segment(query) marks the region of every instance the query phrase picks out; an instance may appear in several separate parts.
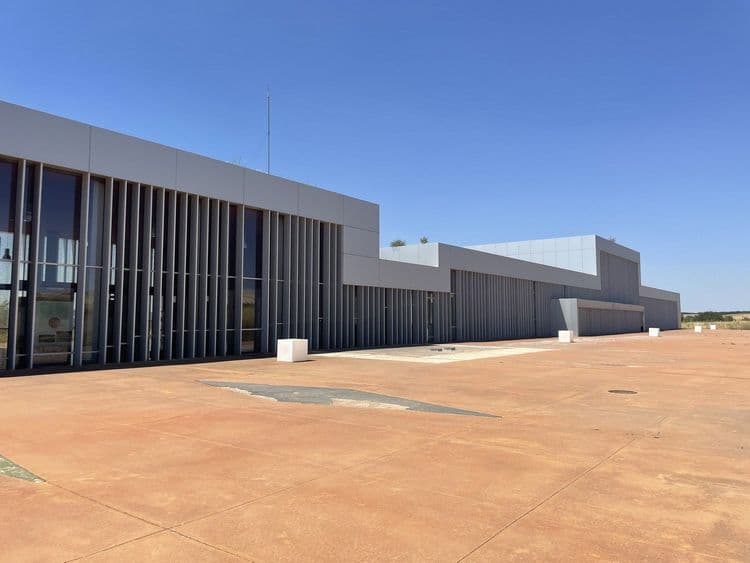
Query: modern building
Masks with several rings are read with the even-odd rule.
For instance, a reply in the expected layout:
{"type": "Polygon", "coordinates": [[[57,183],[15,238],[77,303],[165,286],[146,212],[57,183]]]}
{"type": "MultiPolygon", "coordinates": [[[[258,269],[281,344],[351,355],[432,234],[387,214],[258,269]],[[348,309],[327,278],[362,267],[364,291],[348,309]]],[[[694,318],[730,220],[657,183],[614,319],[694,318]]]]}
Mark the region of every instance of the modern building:
{"type": "Polygon", "coordinates": [[[649,326],[671,329],[679,327],[680,301],[676,293],[640,286],[640,254],[613,242],[591,236],[496,244],[466,248],[437,243],[379,250],[379,205],[0,101],[0,364],[5,374],[44,369],[226,357],[274,352],[277,338],[308,338],[311,350],[551,336],[560,328],[571,328],[582,335],[640,331],[649,326]]]}

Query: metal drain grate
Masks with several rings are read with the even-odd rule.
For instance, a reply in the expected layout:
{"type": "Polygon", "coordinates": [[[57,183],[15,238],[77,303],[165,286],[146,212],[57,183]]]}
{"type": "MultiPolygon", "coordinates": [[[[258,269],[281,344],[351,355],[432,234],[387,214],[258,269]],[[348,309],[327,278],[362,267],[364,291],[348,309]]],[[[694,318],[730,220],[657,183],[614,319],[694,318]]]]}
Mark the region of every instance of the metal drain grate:
{"type": "Polygon", "coordinates": [[[608,390],[609,393],[622,394],[637,394],[637,391],[629,390],[618,389],[608,390]]]}

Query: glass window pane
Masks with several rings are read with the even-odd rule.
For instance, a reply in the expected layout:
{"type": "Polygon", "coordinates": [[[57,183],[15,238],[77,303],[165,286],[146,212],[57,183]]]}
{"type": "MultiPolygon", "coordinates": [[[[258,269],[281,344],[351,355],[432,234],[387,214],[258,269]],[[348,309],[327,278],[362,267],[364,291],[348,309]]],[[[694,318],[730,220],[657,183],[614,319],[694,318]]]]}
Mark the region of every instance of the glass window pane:
{"type": "Polygon", "coordinates": [[[260,328],[260,310],[261,284],[260,280],[255,280],[245,279],[243,282],[242,307],[242,329],[249,329],[260,328]]]}
{"type": "Polygon", "coordinates": [[[121,182],[117,181],[113,181],[112,206],[112,216],[110,236],[110,262],[107,266],[111,268],[115,268],[118,262],[119,251],[122,251],[117,246],[119,226],[120,216],[120,207],[119,203],[120,193],[123,188],[121,186],[121,182]]]}
{"type": "Polygon", "coordinates": [[[40,283],[37,292],[36,314],[35,318],[34,335],[35,344],[34,365],[69,365],[74,326],[74,300],[75,292],[73,284],[40,283]]]}
{"type": "Polygon", "coordinates": [[[12,260],[0,260],[0,284],[11,284],[12,264],[12,260]]]}
{"type": "MultiPolygon", "coordinates": [[[[18,313],[16,347],[16,353],[18,356],[27,354],[26,345],[26,321],[28,312],[27,305],[27,289],[28,283],[27,281],[23,281],[17,295],[18,305],[18,313]]],[[[26,367],[25,363],[22,364],[17,362],[17,367],[26,367]]]]}
{"type": "Polygon", "coordinates": [[[256,209],[245,208],[244,212],[243,263],[243,276],[248,277],[257,278],[261,277],[262,265],[262,213],[256,209]]]}
{"type": "Polygon", "coordinates": [[[26,170],[26,175],[24,193],[24,210],[22,230],[21,251],[21,260],[27,261],[30,260],[30,245],[34,200],[34,192],[35,178],[37,173],[37,169],[33,164],[28,164],[26,170]]]}
{"type": "Polygon", "coordinates": [[[81,176],[74,174],[45,168],[43,178],[43,186],[41,202],[40,243],[40,254],[42,262],[77,265],[77,257],[80,217],[80,206],[81,176]]]}
{"type": "Polygon", "coordinates": [[[228,224],[228,276],[235,276],[237,268],[236,269],[237,259],[236,259],[237,243],[236,233],[237,227],[237,205],[229,205],[228,224]]]}
{"type": "Polygon", "coordinates": [[[89,364],[98,363],[99,359],[99,352],[84,352],[82,355],[82,364],[89,364]]]}
{"type": "Polygon", "coordinates": [[[75,266],[48,264],[39,267],[42,282],[57,283],[76,283],[77,267],[75,266]]]}
{"type": "Polygon", "coordinates": [[[109,347],[113,346],[114,338],[115,315],[117,302],[115,296],[116,286],[111,283],[108,286],[108,293],[107,297],[108,301],[107,335],[107,340],[109,347]]]}
{"type": "MultiPolygon", "coordinates": [[[[175,193],[169,190],[165,190],[164,205],[163,231],[162,240],[163,247],[162,248],[162,264],[163,271],[169,271],[170,266],[167,260],[168,256],[170,234],[175,235],[175,233],[168,233],[170,211],[172,202],[175,198],[175,193]]],[[[175,247],[175,257],[177,253],[175,247]]]]}
{"type": "Polygon", "coordinates": [[[174,266],[176,272],[182,272],[183,268],[182,263],[185,258],[184,252],[181,254],[179,250],[181,246],[180,241],[187,241],[187,234],[188,224],[182,220],[183,215],[183,211],[188,204],[187,198],[187,194],[177,194],[176,226],[177,234],[175,243],[174,266]]]}
{"type": "Polygon", "coordinates": [[[83,342],[83,352],[95,352],[99,350],[100,297],[100,290],[101,270],[98,268],[86,268],[86,280],[83,303],[84,307],[83,342]]]}
{"type": "Polygon", "coordinates": [[[6,366],[8,342],[8,323],[9,319],[10,291],[11,290],[3,289],[0,292],[0,368],[5,368],[6,366]]]}
{"type": "Polygon", "coordinates": [[[194,241],[200,241],[199,219],[199,215],[196,218],[196,210],[198,215],[200,211],[199,206],[193,203],[197,200],[197,196],[190,196],[188,199],[188,215],[187,244],[188,250],[187,255],[186,272],[192,274],[197,274],[196,269],[199,261],[196,257],[196,252],[199,250],[200,244],[194,245],[194,241]]]}
{"type": "MultiPolygon", "coordinates": [[[[122,317],[120,345],[121,347],[121,354],[125,355],[127,347],[127,328],[129,320],[130,305],[125,305],[130,303],[130,280],[129,275],[125,275],[123,279],[122,293],[123,297],[122,317]]],[[[126,355],[121,357],[127,357],[126,355]]]]}
{"type": "Polygon", "coordinates": [[[87,254],[86,261],[87,265],[92,266],[102,266],[102,261],[103,224],[104,216],[104,193],[105,189],[104,180],[95,178],[92,178],[90,182],[88,208],[87,254]]]}
{"type": "Polygon", "coordinates": [[[124,268],[136,267],[131,262],[131,252],[133,244],[137,244],[137,240],[132,240],[136,238],[131,228],[131,220],[135,215],[138,204],[138,195],[137,184],[126,183],[126,200],[125,233],[126,231],[124,250],[123,248],[124,268]]]}
{"type": "Polygon", "coordinates": [[[11,162],[0,160],[0,280],[5,283],[8,283],[10,279],[10,264],[12,259],[15,224],[15,209],[17,173],[17,168],[16,164],[11,162]],[[6,272],[8,282],[4,282],[6,272]]]}
{"type": "Polygon", "coordinates": [[[285,264],[287,247],[286,246],[286,223],[289,217],[284,215],[279,215],[278,240],[278,244],[279,254],[277,258],[279,266],[278,269],[278,275],[280,280],[284,280],[284,269],[283,264],[285,264]]]}
{"type": "Polygon", "coordinates": [[[236,355],[237,353],[235,345],[235,330],[226,330],[226,355],[236,355]]]}
{"type": "Polygon", "coordinates": [[[138,271],[136,275],[136,289],[135,298],[136,302],[135,313],[135,336],[137,341],[142,336],[141,331],[142,308],[141,303],[141,298],[144,281],[144,274],[142,271],[138,271]]]}
{"type": "Polygon", "coordinates": [[[216,252],[215,244],[212,242],[218,239],[220,240],[219,227],[221,223],[221,214],[215,214],[214,210],[219,206],[218,202],[215,200],[210,200],[208,205],[207,230],[209,238],[208,251],[209,276],[213,275],[211,269],[214,262],[218,263],[218,258],[221,254],[216,252]],[[218,221],[214,220],[218,217],[218,221]]]}
{"type": "Polygon", "coordinates": [[[150,230],[151,234],[150,247],[152,250],[149,264],[153,265],[153,252],[156,248],[157,228],[157,196],[159,189],[154,186],[151,191],[151,225],[150,230]]]}
{"type": "Polygon", "coordinates": [[[241,353],[244,354],[250,354],[258,352],[258,339],[259,331],[253,330],[242,330],[241,353]]]}
{"type": "Polygon", "coordinates": [[[227,278],[227,303],[226,320],[226,324],[228,328],[235,328],[235,278],[227,278]]]}
{"type": "MultiPolygon", "coordinates": [[[[138,258],[136,267],[139,269],[143,269],[146,264],[147,257],[144,253],[143,243],[146,225],[145,220],[145,211],[148,204],[147,195],[148,197],[147,186],[141,184],[139,192],[140,206],[139,204],[138,229],[137,254],[138,258]]],[[[134,239],[133,244],[137,243],[134,239]]]]}

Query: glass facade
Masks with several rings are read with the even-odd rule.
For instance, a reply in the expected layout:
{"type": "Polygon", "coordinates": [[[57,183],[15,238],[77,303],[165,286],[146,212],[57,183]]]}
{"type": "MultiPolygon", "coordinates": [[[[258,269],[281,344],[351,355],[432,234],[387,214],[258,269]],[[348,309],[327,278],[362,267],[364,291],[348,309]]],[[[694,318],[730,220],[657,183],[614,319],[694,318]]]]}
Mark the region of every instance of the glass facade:
{"type": "Polygon", "coordinates": [[[86,236],[86,258],[84,292],[82,297],[84,306],[82,338],[82,363],[95,363],[99,361],[100,347],[100,325],[102,321],[102,309],[103,291],[102,284],[104,253],[104,246],[105,186],[105,179],[91,177],[89,182],[88,199],[88,218],[86,236]]]}
{"type": "Polygon", "coordinates": [[[13,245],[15,229],[15,208],[17,181],[17,165],[12,162],[0,160],[0,367],[5,367],[8,355],[8,348],[11,293],[11,281],[13,262],[13,245]]]}
{"type": "Polygon", "coordinates": [[[262,252],[260,247],[256,242],[262,239],[262,212],[255,209],[245,208],[244,213],[243,260],[243,276],[246,278],[260,278],[262,266],[262,252]]]}
{"type": "Polygon", "coordinates": [[[74,368],[91,365],[247,355],[274,351],[276,338],[309,338],[313,348],[342,346],[342,313],[334,293],[340,292],[340,228],[336,225],[122,179],[106,177],[0,156],[0,375],[18,370],[74,368]]]}
{"type": "Polygon", "coordinates": [[[81,175],[45,168],[43,172],[39,228],[39,263],[37,267],[38,285],[36,292],[34,327],[34,365],[71,365],[73,338],[75,327],[74,309],[77,291],[77,274],[80,221],[81,175]]]}
{"type": "Polygon", "coordinates": [[[242,311],[242,325],[241,354],[250,354],[258,352],[259,336],[261,327],[262,257],[262,248],[258,241],[262,241],[263,216],[261,211],[249,208],[244,208],[243,251],[242,311]]]}

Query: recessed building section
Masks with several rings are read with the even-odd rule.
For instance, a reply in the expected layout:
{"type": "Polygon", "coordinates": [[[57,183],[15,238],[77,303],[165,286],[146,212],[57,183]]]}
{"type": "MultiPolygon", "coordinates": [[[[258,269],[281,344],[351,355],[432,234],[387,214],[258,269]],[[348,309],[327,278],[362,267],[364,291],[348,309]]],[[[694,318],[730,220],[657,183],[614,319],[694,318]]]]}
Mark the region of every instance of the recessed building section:
{"type": "Polygon", "coordinates": [[[552,306],[552,324],[558,330],[568,330],[579,336],[595,336],[616,333],[640,332],[645,330],[645,308],[641,305],[573,298],[554,299],[552,306]]]}
{"type": "Polygon", "coordinates": [[[553,336],[559,328],[560,303],[577,300],[577,330],[586,325],[595,334],[679,327],[679,294],[641,286],[639,253],[596,235],[465,248],[438,243],[379,249],[379,205],[10,104],[0,104],[0,363],[3,374],[131,363],[202,359],[273,353],[280,338],[307,338],[311,351],[553,336]]]}

